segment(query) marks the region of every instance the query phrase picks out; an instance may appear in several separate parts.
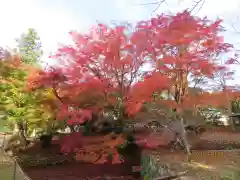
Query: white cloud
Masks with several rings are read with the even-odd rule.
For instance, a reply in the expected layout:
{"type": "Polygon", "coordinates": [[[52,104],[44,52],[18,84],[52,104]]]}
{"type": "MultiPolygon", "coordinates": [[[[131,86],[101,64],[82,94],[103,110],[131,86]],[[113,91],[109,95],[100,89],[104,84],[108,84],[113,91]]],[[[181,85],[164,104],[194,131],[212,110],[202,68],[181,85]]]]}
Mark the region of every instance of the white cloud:
{"type": "MultiPolygon", "coordinates": [[[[15,43],[15,38],[19,37],[21,33],[22,33],[31,27],[37,30],[41,38],[45,54],[44,59],[47,59],[48,54],[55,51],[58,45],[58,42],[66,43],[69,39],[68,31],[72,29],[76,29],[81,31],[89,28],[94,19],[89,19],[91,16],[90,11],[88,15],[86,11],[81,11],[81,6],[80,8],[78,14],[70,9],[65,7],[60,2],[59,6],[48,6],[47,2],[44,7],[40,4],[41,0],[0,0],[1,7],[0,14],[1,23],[0,34],[0,46],[9,45],[7,46],[13,47],[15,43]],[[80,14],[80,11],[84,13],[86,14],[80,14]],[[89,18],[85,18],[89,16],[89,18]]],[[[148,18],[151,16],[152,12],[156,5],[148,6],[142,6],[141,4],[152,2],[155,0],[114,0],[112,6],[118,15],[120,19],[134,21],[148,18]]],[[[240,2],[237,0],[219,1],[221,0],[207,0],[198,15],[206,15],[212,18],[219,16],[224,18],[229,27],[231,26],[231,22],[235,22],[236,17],[240,14],[238,10],[240,2]]],[[[193,0],[166,0],[167,4],[163,3],[156,13],[160,13],[169,11],[174,12],[185,9],[193,4],[193,0]]],[[[235,34],[227,33],[227,39],[231,42],[239,45],[235,34]]],[[[106,10],[101,17],[110,20],[113,18],[108,10],[106,10]]],[[[108,2],[103,0],[102,5],[104,8],[104,3],[108,2]]],[[[235,24],[240,26],[240,21],[235,24]]],[[[68,1],[69,5],[74,1],[68,1]]],[[[100,13],[102,10],[95,9],[100,13]]]]}
{"type": "Polygon", "coordinates": [[[217,16],[219,15],[225,17],[229,15],[234,14],[238,12],[239,12],[239,8],[240,2],[237,0],[229,0],[225,1],[213,0],[207,0],[204,5],[201,11],[200,10],[200,14],[211,16],[217,16]]]}
{"type": "Polygon", "coordinates": [[[141,5],[142,4],[142,0],[115,0],[114,2],[118,9],[120,14],[121,14],[122,19],[132,21],[137,21],[150,17],[151,13],[149,13],[148,9],[141,5]]]}
{"type": "MultiPolygon", "coordinates": [[[[0,0],[1,6],[0,16],[1,20],[0,37],[0,44],[3,45],[10,45],[10,46],[14,44],[14,42],[13,35],[15,38],[20,34],[18,33],[24,30],[25,30],[26,25],[26,21],[23,21],[28,15],[32,13],[32,9],[33,5],[32,1],[28,0],[23,0],[24,7],[22,4],[22,1],[17,1],[11,0],[7,1],[3,0],[0,0]]],[[[31,14],[28,18],[29,19],[33,18],[31,14]]]]}
{"type": "MultiPolygon", "coordinates": [[[[1,20],[0,37],[0,46],[6,46],[13,47],[15,44],[15,38],[19,37],[19,36],[29,28],[35,28],[37,31],[41,39],[44,53],[45,53],[43,58],[46,59],[50,52],[54,52],[60,42],[67,42],[69,37],[68,32],[73,29],[79,29],[79,20],[77,21],[72,17],[70,12],[59,8],[49,9],[39,6],[38,0],[0,0],[1,7],[0,16],[1,20]]],[[[84,28],[84,22],[83,25],[84,28]]]]}

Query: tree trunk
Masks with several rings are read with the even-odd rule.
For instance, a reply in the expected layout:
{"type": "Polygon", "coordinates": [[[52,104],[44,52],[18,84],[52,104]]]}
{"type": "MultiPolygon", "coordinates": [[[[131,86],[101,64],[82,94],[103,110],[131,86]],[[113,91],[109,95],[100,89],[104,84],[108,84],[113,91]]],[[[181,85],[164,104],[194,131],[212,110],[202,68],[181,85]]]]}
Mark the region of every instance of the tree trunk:
{"type": "Polygon", "coordinates": [[[73,133],[75,132],[74,126],[72,125],[70,125],[68,126],[72,134],[73,133]]]}
{"type": "Polygon", "coordinates": [[[19,139],[21,146],[26,147],[27,146],[29,142],[26,137],[24,133],[24,130],[20,130],[19,133],[19,139]]]}
{"type": "Polygon", "coordinates": [[[28,142],[25,135],[24,134],[24,129],[21,128],[21,124],[20,123],[16,123],[15,125],[14,123],[14,128],[12,136],[11,136],[5,140],[4,145],[4,147],[3,147],[5,151],[12,150],[13,150],[18,147],[26,147],[28,143],[28,142]],[[19,144],[17,144],[17,141],[19,141],[19,144]]]}
{"type": "Polygon", "coordinates": [[[26,146],[27,144],[28,143],[26,138],[25,133],[24,123],[23,122],[19,122],[18,124],[19,130],[19,135],[21,143],[22,144],[26,146]]]}
{"type": "Polygon", "coordinates": [[[26,120],[24,123],[24,128],[23,126],[24,130],[24,136],[27,137],[28,137],[28,124],[26,120]]]}
{"type": "Polygon", "coordinates": [[[225,92],[227,99],[227,112],[229,120],[232,130],[233,131],[237,130],[235,128],[235,124],[233,118],[229,117],[232,115],[232,100],[229,93],[226,88],[225,83],[224,81],[223,93],[224,92],[225,92]]]}
{"type": "Polygon", "coordinates": [[[190,155],[191,157],[190,145],[188,141],[187,135],[186,132],[184,125],[184,121],[182,117],[181,116],[180,123],[181,127],[180,125],[181,129],[181,137],[183,141],[187,154],[187,158],[189,161],[190,155]]]}
{"type": "Polygon", "coordinates": [[[177,119],[171,123],[170,127],[171,131],[178,134],[177,136],[182,140],[183,146],[184,146],[187,153],[187,157],[189,160],[189,158],[191,154],[190,148],[190,144],[189,144],[186,132],[184,125],[184,119],[181,117],[177,117],[177,119]]]}
{"type": "Polygon", "coordinates": [[[37,134],[35,127],[30,135],[31,138],[35,138],[37,134]]]}
{"type": "Polygon", "coordinates": [[[42,148],[50,148],[51,147],[52,139],[53,135],[51,134],[44,134],[46,135],[42,135],[40,138],[42,148]]]}

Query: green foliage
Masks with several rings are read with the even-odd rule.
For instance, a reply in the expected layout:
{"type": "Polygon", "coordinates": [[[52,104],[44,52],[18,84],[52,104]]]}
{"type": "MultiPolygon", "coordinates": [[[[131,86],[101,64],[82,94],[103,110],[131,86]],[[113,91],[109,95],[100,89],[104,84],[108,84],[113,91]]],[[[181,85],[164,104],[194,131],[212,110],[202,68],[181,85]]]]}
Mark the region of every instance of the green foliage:
{"type": "Polygon", "coordinates": [[[22,61],[29,64],[34,64],[39,60],[42,55],[41,44],[41,42],[36,30],[32,28],[29,28],[27,33],[20,35],[22,36],[18,39],[17,40],[19,53],[20,53],[22,61]]]}
{"type": "Polygon", "coordinates": [[[232,112],[235,113],[240,113],[240,100],[238,99],[237,99],[231,102],[231,104],[232,112]]]}
{"type": "Polygon", "coordinates": [[[53,124],[55,124],[55,119],[54,104],[55,98],[53,94],[50,89],[43,89],[32,92],[26,91],[27,83],[27,77],[30,71],[37,68],[38,62],[42,54],[40,38],[38,36],[36,30],[30,28],[26,34],[22,34],[22,36],[17,40],[18,44],[18,51],[20,55],[20,59],[15,57],[10,57],[1,61],[0,64],[0,78],[1,82],[0,87],[0,109],[4,112],[6,116],[10,127],[17,123],[23,123],[27,122],[29,133],[34,129],[41,131],[47,131],[52,130],[53,124]]]}
{"type": "Polygon", "coordinates": [[[42,102],[51,98],[51,92],[48,90],[40,90],[33,92],[26,92],[25,88],[26,86],[26,78],[27,72],[19,67],[11,66],[11,60],[5,60],[3,63],[2,61],[0,69],[5,68],[7,69],[7,72],[2,70],[0,75],[2,80],[4,80],[0,85],[0,107],[5,113],[7,117],[8,122],[10,126],[16,123],[20,123],[27,122],[29,130],[40,127],[46,129],[49,125],[49,123],[53,123],[55,116],[52,109],[51,109],[50,105],[43,105],[42,102]]]}

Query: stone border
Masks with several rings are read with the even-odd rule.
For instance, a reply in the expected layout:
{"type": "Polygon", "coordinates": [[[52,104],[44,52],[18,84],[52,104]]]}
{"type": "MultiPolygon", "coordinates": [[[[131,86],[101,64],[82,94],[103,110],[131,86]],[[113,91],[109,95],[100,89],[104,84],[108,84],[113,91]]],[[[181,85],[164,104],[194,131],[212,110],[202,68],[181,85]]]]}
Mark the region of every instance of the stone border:
{"type": "Polygon", "coordinates": [[[13,177],[13,180],[19,179],[16,175],[17,168],[19,170],[22,176],[25,180],[33,180],[25,173],[24,172],[21,167],[18,163],[15,157],[9,157],[7,153],[5,152],[3,148],[4,142],[6,138],[6,135],[9,133],[5,132],[7,133],[0,133],[0,135],[4,135],[3,142],[3,143],[0,148],[0,154],[1,152],[3,156],[7,158],[10,158],[8,159],[13,162],[8,162],[12,164],[13,164],[13,169],[12,173],[13,177]]]}

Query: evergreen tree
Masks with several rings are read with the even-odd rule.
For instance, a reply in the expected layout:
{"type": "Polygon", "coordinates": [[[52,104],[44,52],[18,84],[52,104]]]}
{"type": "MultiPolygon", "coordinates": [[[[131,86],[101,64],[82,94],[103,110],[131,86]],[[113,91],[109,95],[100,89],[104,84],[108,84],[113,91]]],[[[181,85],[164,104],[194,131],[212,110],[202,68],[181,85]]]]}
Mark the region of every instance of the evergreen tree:
{"type": "Polygon", "coordinates": [[[29,28],[27,32],[28,33],[23,33],[20,38],[16,40],[18,44],[17,46],[18,48],[19,53],[23,62],[30,64],[36,64],[41,57],[43,52],[42,53],[41,46],[42,48],[41,42],[36,30],[32,28],[29,28]]]}

